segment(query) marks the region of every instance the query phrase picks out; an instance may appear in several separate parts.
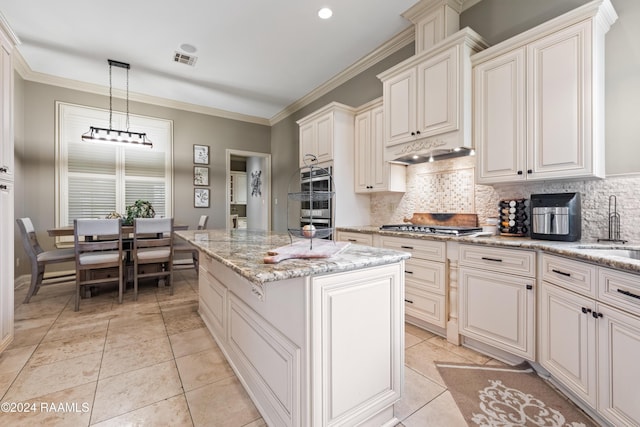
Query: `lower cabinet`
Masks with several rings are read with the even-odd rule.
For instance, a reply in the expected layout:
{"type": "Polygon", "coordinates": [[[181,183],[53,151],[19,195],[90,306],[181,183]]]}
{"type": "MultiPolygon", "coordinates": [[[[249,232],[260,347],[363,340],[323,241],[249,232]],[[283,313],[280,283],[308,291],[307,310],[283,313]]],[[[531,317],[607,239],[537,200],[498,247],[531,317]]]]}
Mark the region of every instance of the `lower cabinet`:
{"type": "Polygon", "coordinates": [[[201,251],[199,279],[199,314],[269,426],[314,427],[358,425],[367,426],[393,426],[399,422],[394,415],[393,405],[401,398],[404,370],[404,315],[402,297],[404,293],[403,262],[351,271],[310,277],[301,277],[272,282],[259,286],[251,283],[205,253],[201,251]]]}
{"type": "Polygon", "coordinates": [[[459,334],[529,360],[535,360],[535,316],[534,309],[535,293],[534,289],[535,279],[535,252],[509,249],[490,248],[483,246],[460,245],[460,288],[459,295],[460,301],[459,334]]]}
{"type": "Polygon", "coordinates": [[[635,295],[640,295],[640,276],[551,255],[544,254],[542,265],[556,264],[562,268],[556,268],[558,278],[547,274],[541,284],[540,301],[540,328],[539,332],[540,364],[560,383],[614,426],[640,426],[640,394],[637,390],[640,379],[640,366],[637,361],[640,350],[640,302],[635,295]],[[593,286],[574,286],[574,282],[585,283],[585,277],[593,277],[593,286]],[[617,309],[604,302],[616,297],[617,309]],[[589,274],[583,274],[589,270],[594,270],[589,274]]]}
{"type": "Polygon", "coordinates": [[[447,299],[446,248],[446,242],[384,236],[380,236],[380,246],[384,248],[402,251],[411,253],[411,258],[405,262],[405,313],[409,316],[440,328],[446,328],[447,317],[447,299]]]}

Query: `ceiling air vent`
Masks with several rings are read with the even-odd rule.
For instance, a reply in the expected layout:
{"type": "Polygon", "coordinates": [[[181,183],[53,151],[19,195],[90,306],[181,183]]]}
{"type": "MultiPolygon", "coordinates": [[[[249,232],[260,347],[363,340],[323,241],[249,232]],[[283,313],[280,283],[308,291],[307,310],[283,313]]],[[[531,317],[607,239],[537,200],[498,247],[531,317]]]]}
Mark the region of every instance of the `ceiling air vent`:
{"type": "Polygon", "coordinates": [[[174,57],[174,62],[180,63],[192,66],[194,66],[195,62],[196,62],[197,58],[196,56],[193,56],[179,52],[176,51],[174,57]]]}

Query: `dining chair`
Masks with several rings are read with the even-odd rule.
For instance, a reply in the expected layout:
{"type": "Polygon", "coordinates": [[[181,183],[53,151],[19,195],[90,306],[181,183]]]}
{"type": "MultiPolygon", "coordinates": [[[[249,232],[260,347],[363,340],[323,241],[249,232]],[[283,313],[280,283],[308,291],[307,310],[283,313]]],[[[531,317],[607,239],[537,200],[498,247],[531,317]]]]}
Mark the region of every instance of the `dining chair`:
{"type": "Polygon", "coordinates": [[[123,247],[121,219],[75,219],[74,224],[74,243],[76,267],[76,290],[75,311],[79,310],[82,287],[104,285],[118,283],[118,302],[122,304],[123,296],[125,255],[123,247]]]}
{"type": "Polygon", "coordinates": [[[29,302],[32,296],[36,295],[42,285],[46,285],[59,283],[64,280],[72,280],[76,273],[67,274],[69,273],[59,274],[54,276],[44,277],[46,266],[50,264],[68,262],[74,262],[75,258],[75,253],[73,248],[56,249],[46,251],[42,249],[37,239],[35,229],[30,218],[26,217],[24,218],[17,218],[16,221],[21,232],[24,249],[30,260],[31,268],[31,273],[30,286],[24,301],[25,304],[29,302]]]}
{"type": "Polygon", "coordinates": [[[131,253],[133,261],[134,287],[134,300],[137,300],[138,294],[139,280],[147,278],[166,278],[167,286],[170,286],[170,294],[173,295],[173,218],[136,218],[134,222],[133,245],[131,253]],[[141,267],[147,266],[148,267],[153,264],[157,265],[156,269],[152,268],[148,268],[143,271],[141,267]]]}
{"type": "MultiPolygon", "coordinates": [[[[199,250],[195,248],[183,239],[179,238],[174,241],[174,269],[187,269],[194,268],[197,276],[199,273],[199,250]],[[185,255],[185,254],[190,256],[190,258],[179,257],[175,255],[185,255]]],[[[197,226],[197,230],[201,230],[206,229],[208,219],[208,215],[201,215],[199,222],[197,226]]]]}

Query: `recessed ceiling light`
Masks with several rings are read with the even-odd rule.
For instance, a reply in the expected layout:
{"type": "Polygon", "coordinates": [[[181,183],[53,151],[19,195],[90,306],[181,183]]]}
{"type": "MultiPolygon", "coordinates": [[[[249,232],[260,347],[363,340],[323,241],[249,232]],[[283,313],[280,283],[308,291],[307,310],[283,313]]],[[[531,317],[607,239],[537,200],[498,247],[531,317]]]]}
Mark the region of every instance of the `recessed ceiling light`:
{"type": "Polygon", "coordinates": [[[190,44],[186,43],[180,45],[180,49],[188,53],[195,53],[197,49],[196,48],[196,47],[190,44]]]}
{"type": "Polygon", "coordinates": [[[322,19],[329,19],[332,15],[333,13],[331,9],[326,7],[325,8],[321,8],[318,12],[318,16],[322,19]]]}

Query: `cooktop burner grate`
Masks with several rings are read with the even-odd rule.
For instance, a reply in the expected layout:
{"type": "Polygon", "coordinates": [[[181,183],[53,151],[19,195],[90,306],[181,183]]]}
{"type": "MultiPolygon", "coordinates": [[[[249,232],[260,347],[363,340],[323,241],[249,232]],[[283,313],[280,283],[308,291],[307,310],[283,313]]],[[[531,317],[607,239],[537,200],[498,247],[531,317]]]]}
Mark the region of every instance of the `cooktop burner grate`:
{"type": "Polygon", "coordinates": [[[482,231],[482,227],[466,227],[444,226],[418,225],[410,224],[392,224],[388,225],[382,225],[380,228],[381,231],[393,231],[414,233],[429,234],[443,235],[462,236],[477,233],[482,231]]]}

